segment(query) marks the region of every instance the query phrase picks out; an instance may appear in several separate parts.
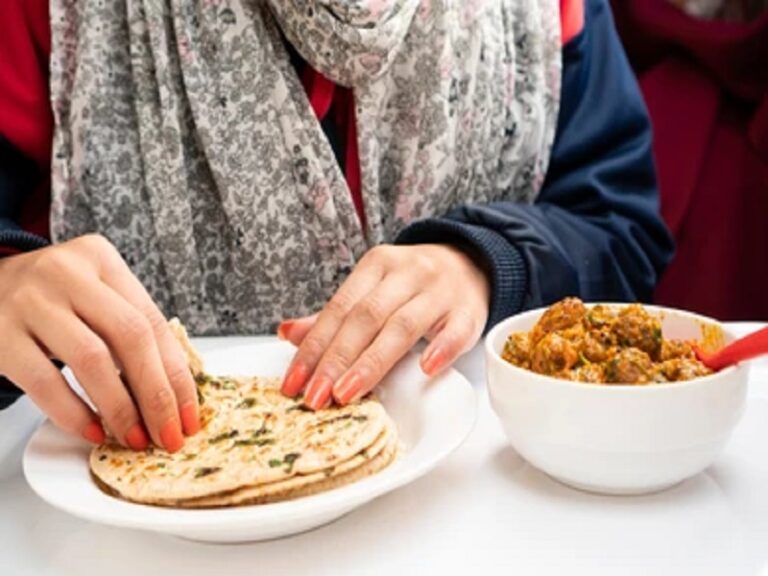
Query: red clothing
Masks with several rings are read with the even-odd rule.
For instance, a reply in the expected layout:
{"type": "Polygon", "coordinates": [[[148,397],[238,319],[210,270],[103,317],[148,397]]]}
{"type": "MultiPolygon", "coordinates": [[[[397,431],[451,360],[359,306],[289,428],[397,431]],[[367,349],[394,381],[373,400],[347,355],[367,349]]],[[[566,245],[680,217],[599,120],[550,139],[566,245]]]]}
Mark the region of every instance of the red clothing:
{"type": "Polygon", "coordinates": [[[616,24],[638,75],[655,130],[654,151],[657,163],[663,215],[678,243],[677,254],[657,288],[657,300],[663,304],[694,310],[723,319],[768,319],[768,227],[765,220],[768,215],[768,14],[749,24],[701,21],[691,18],[664,0],[614,0],[616,24]]]}
{"type": "MultiPolygon", "coordinates": [[[[21,151],[36,162],[41,168],[41,173],[47,174],[49,170],[53,128],[53,119],[49,101],[48,66],[51,44],[49,23],[48,0],[0,0],[0,22],[2,26],[0,37],[0,54],[12,54],[13,58],[0,60],[0,132],[21,151]]],[[[46,177],[31,198],[24,205],[21,217],[21,224],[24,229],[45,237],[49,236],[48,217],[50,180],[46,177]]]]}

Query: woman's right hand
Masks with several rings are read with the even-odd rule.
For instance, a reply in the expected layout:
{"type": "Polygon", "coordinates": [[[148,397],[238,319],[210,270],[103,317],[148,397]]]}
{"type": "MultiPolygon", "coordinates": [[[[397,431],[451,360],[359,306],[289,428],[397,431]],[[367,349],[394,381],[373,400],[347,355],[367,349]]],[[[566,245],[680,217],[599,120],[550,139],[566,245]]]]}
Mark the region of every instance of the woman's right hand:
{"type": "Polygon", "coordinates": [[[195,385],[182,350],[170,331],[165,318],[114,247],[102,236],[89,235],[40,250],[0,260],[0,372],[22,389],[61,429],[98,444],[106,438],[102,422],[122,444],[137,450],[146,448],[150,440],[172,452],[181,448],[184,442],[182,432],[191,435],[199,430],[199,410],[195,385]],[[97,414],[73,392],[51,360],[56,358],[69,366],[97,410],[97,414]]]}

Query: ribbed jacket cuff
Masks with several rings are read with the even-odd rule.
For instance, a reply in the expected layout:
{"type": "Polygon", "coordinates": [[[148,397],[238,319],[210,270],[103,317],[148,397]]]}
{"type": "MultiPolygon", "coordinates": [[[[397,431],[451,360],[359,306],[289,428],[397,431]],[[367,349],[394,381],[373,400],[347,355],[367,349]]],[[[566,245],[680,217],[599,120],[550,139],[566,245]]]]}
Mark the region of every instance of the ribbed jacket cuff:
{"type": "Polygon", "coordinates": [[[34,250],[48,246],[51,243],[46,239],[42,237],[17,228],[9,228],[3,229],[0,226],[0,248],[23,252],[34,250]]]}
{"type": "Polygon", "coordinates": [[[394,244],[407,245],[433,243],[453,245],[478,259],[480,264],[487,273],[491,281],[491,300],[486,332],[501,320],[522,310],[528,283],[528,276],[526,264],[520,252],[502,236],[494,231],[483,227],[442,218],[435,218],[417,221],[404,228],[396,239],[394,244]]]}

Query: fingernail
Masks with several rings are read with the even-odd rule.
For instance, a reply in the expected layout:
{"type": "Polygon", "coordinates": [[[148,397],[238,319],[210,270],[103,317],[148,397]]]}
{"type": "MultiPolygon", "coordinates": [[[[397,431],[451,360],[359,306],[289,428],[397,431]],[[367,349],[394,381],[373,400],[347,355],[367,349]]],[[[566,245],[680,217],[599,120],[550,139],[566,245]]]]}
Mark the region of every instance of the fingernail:
{"type": "Polygon", "coordinates": [[[176,420],[172,418],[164,424],[160,431],[160,439],[165,449],[169,452],[175,452],[182,448],[184,441],[179,424],[176,420]]]}
{"type": "Polygon", "coordinates": [[[304,386],[310,374],[308,369],[302,363],[295,363],[290,369],[286,375],[281,389],[283,393],[288,396],[295,396],[304,386]]]}
{"type": "Polygon", "coordinates": [[[130,428],[125,437],[126,444],[133,450],[145,450],[149,445],[149,438],[143,427],[140,423],[136,424],[130,428]]]}
{"type": "Polygon", "coordinates": [[[445,361],[445,353],[439,348],[434,348],[428,352],[422,361],[422,367],[424,372],[428,375],[433,375],[442,368],[445,361]]]}
{"type": "Polygon", "coordinates": [[[82,436],[88,441],[94,444],[101,445],[104,441],[106,436],[104,430],[102,426],[99,422],[91,422],[86,426],[82,432],[82,436]]]}
{"type": "Polygon", "coordinates": [[[344,374],[334,388],[333,394],[337,401],[342,404],[346,404],[354,400],[360,393],[362,389],[362,378],[355,372],[344,374]]]}
{"type": "Polygon", "coordinates": [[[317,410],[323,407],[323,406],[330,397],[334,382],[331,378],[325,375],[320,375],[308,386],[308,392],[304,403],[313,410],[317,410]]]}
{"type": "Polygon", "coordinates": [[[283,322],[278,326],[277,335],[281,340],[288,340],[288,334],[296,322],[292,320],[288,320],[283,322]]]}
{"type": "Polygon", "coordinates": [[[180,409],[180,417],[184,433],[189,436],[197,433],[200,429],[200,423],[197,409],[194,404],[190,402],[184,405],[180,409]]]}

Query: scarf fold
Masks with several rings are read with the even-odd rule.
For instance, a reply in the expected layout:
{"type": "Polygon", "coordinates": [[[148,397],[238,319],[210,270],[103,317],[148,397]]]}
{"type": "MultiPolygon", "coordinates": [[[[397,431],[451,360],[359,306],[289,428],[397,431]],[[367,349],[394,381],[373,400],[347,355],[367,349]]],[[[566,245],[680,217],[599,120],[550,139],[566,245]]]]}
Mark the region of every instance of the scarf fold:
{"type": "Polygon", "coordinates": [[[468,0],[461,2],[415,0],[52,0],[51,90],[56,127],[54,140],[52,230],[57,241],[94,231],[109,237],[166,314],[177,314],[197,334],[266,332],[283,318],[316,311],[327,300],[370,246],[393,239],[413,219],[440,215],[461,202],[533,201],[543,183],[559,105],[560,47],[557,0],[468,0]],[[361,192],[365,221],[360,222],[350,191],[287,54],[287,39],[310,65],[336,83],[353,89],[361,192]]]}

